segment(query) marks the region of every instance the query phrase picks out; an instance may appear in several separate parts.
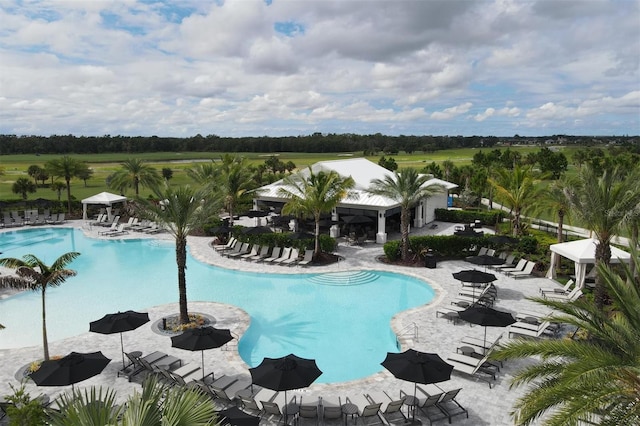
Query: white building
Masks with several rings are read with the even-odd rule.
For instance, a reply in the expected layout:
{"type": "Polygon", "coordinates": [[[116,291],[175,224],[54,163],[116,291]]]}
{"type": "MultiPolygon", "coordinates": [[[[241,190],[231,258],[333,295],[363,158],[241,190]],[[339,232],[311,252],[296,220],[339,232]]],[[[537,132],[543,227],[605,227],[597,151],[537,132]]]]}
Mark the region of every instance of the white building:
{"type": "MultiPolygon", "coordinates": [[[[400,204],[388,198],[369,194],[366,190],[374,179],[383,179],[387,176],[393,176],[392,172],[364,158],[349,159],[317,162],[311,166],[313,173],[334,171],[344,177],[352,177],[355,182],[355,186],[353,190],[355,197],[343,200],[331,214],[331,220],[337,221],[346,216],[363,216],[371,218],[371,223],[376,229],[375,239],[377,243],[385,243],[387,239],[387,230],[390,223],[396,221],[399,225],[400,204]]],[[[447,208],[448,191],[458,186],[449,182],[434,178],[427,181],[425,185],[438,184],[444,188],[443,192],[422,200],[415,206],[412,214],[414,227],[422,227],[426,224],[435,220],[435,208],[447,208]]],[[[286,203],[287,199],[279,195],[279,188],[283,186],[283,179],[259,188],[259,195],[254,201],[254,208],[265,206],[278,208],[286,203]]],[[[330,230],[330,236],[335,237],[340,236],[340,230],[338,225],[333,225],[330,230]]],[[[303,176],[309,173],[308,168],[298,172],[303,176]]]]}

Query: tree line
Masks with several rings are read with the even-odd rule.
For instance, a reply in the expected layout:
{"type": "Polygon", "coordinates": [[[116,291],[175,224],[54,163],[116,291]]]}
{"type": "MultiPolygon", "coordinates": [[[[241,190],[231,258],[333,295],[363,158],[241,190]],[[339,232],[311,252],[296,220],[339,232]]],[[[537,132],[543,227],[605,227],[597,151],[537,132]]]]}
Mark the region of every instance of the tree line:
{"type": "Polygon", "coordinates": [[[58,135],[45,136],[31,135],[0,135],[0,155],[19,154],[71,154],[170,152],[258,152],[264,153],[289,152],[321,153],[362,151],[367,155],[374,155],[381,152],[387,154],[396,154],[401,151],[408,153],[419,152],[431,152],[444,149],[493,147],[499,144],[555,144],[598,145],[612,143],[624,145],[638,145],[640,140],[637,136],[607,137],[590,137],[558,135],[538,137],[454,136],[409,135],[391,136],[378,133],[370,135],[322,133],[314,133],[310,135],[275,137],[268,136],[252,137],[223,137],[215,135],[203,136],[199,134],[191,137],[127,136],[116,135],[92,136],[58,135]]]}

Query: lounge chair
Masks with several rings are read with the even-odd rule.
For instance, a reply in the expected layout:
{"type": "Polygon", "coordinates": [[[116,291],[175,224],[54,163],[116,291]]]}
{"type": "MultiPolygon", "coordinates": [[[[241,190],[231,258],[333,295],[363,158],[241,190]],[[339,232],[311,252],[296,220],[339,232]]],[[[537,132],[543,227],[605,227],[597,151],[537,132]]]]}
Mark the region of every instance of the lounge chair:
{"type": "Polygon", "coordinates": [[[271,256],[258,260],[266,263],[270,263],[279,258],[281,254],[283,249],[279,246],[275,246],[272,251],[271,256]]]}
{"type": "Polygon", "coordinates": [[[488,268],[498,271],[505,269],[514,268],[516,265],[515,259],[515,255],[513,254],[508,254],[505,259],[505,263],[501,265],[487,265],[488,268]]]}
{"type": "Polygon", "coordinates": [[[394,418],[400,418],[404,421],[407,419],[402,410],[404,404],[407,396],[394,399],[387,393],[383,391],[377,391],[368,394],[368,399],[373,403],[382,403],[380,410],[380,415],[385,419],[387,423],[391,424],[394,418]]]}
{"type": "Polygon", "coordinates": [[[278,392],[270,401],[260,400],[263,407],[265,416],[273,417],[277,417],[279,421],[283,420],[286,425],[289,416],[295,416],[297,409],[290,408],[296,401],[295,396],[290,398],[288,401],[285,401],[285,392],[278,392]]]}
{"type": "Polygon", "coordinates": [[[299,266],[306,266],[310,264],[313,260],[314,250],[312,249],[306,249],[305,252],[303,259],[297,262],[298,267],[299,266]]]}
{"type": "Polygon", "coordinates": [[[574,301],[581,297],[583,293],[581,288],[576,286],[571,292],[567,294],[546,293],[542,296],[548,300],[567,302],[574,301]]]}
{"type": "Polygon", "coordinates": [[[289,266],[293,266],[294,265],[298,262],[299,258],[299,250],[295,248],[291,250],[291,254],[289,258],[280,262],[280,264],[289,266]]]}
{"type": "Polygon", "coordinates": [[[519,271],[507,272],[507,275],[515,279],[524,278],[529,278],[533,277],[532,272],[536,265],[536,262],[532,261],[528,261],[525,267],[522,271],[519,271]]]}
{"type": "Polygon", "coordinates": [[[545,293],[558,294],[567,294],[571,291],[570,289],[574,282],[572,279],[568,280],[566,284],[562,287],[559,287],[561,284],[552,279],[549,280],[556,285],[553,287],[540,287],[539,292],[544,296],[545,293]]]}
{"type": "Polygon", "coordinates": [[[110,227],[107,230],[101,231],[98,232],[98,235],[106,235],[117,230],[118,226],[118,223],[116,222],[112,223],[111,223],[110,227]]]}
{"type": "Polygon", "coordinates": [[[254,245],[250,248],[252,249],[247,253],[237,256],[238,257],[241,259],[247,260],[247,259],[252,257],[257,256],[260,250],[261,249],[259,245],[254,245]]]}
{"type": "Polygon", "coordinates": [[[215,382],[209,385],[209,388],[213,391],[217,398],[217,401],[221,402],[223,405],[230,406],[236,405],[237,401],[236,393],[247,388],[251,385],[251,380],[247,379],[239,379],[234,382],[230,385],[224,388],[222,388],[215,384],[215,382]]]}
{"type": "MultiPolygon", "coordinates": [[[[416,395],[418,404],[417,407],[420,411],[429,421],[430,426],[434,422],[447,418],[447,415],[443,413],[441,409],[437,407],[437,403],[442,397],[445,391],[434,385],[429,385],[425,387],[421,385],[416,387],[416,388],[419,393],[416,395]]],[[[406,391],[401,391],[401,395],[403,392],[406,396],[406,391]]]]}
{"type": "Polygon", "coordinates": [[[545,335],[554,335],[557,331],[557,326],[554,326],[550,321],[544,321],[539,324],[532,324],[527,322],[521,321],[517,321],[517,322],[507,327],[507,331],[510,338],[514,335],[518,335],[522,336],[538,338],[542,337],[545,335]]]}
{"type": "Polygon", "coordinates": [[[125,356],[129,359],[131,363],[118,371],[117,376],[122,376],[127,377],[130,382],[132,377],[141,372],[147,370],[149,372],[153,371],[152,365],[167,357],[167,354],[159,351],[155,351],[142,357],[140,352],[135,353],[131,352],[129,353],[125,352],[125,356]]]}
{"type": "Polygon", "coordinates": [[[491,389],[492,384],[487,377],[488,376],[495,380],[497,371],[497,367],[488,363],[488,356],[490,352],[489,351],[481,358],[456,353],[452,353],[447,356],[446,361],[449,364],[453,366],[453,370],[459,372],[467,374],[481,379],[487,381],[491,389]]]}
{"type": "Polygon", "coordinates": [[[365,426],[372,419],[379,421],[375,423],[382,423],[379,416],[380,410],[382,403],[380,402],[373,403],[364,395],[359,394],[351,397],[347,397],[347,403],[353,404],[358,407],[356,422],[356,425],[359,419],[365,426]]]}
{"type": "Polygon", "coordinates": [[[102,222],[97,225],[101,226],[106,227],[112,227],[114,223],[115,224],[117,225],[119,223],[120,217],[121,216],[117,215],[113,217],[113,218],[110,223],[108,220],[102,222]]]}
{"type": "Polygon", "coordinates": [[[162,231],[162,229],[158,223],[156,222],[151,222],[149,227],[142,229],[142,233],[143,232],[147,234],[153,234],[158,233],[162,231]]]}
{"type": "Polygon", "coordinates": [[[461,344],[470,346],[478,349],[483,353],[491,350],[498,345],[504,334],[500,334],[498,338],[493,341],[486,341],[483,339],[478,338],[469,336],[465,336],[461,341],[461,344]]]}
{"type": "Polygon", "coordinates": [[[141,232],[146,229],[150,228],[151,221],[147,219],[144,219],[135,225],[131,225],[131,229],[137,232],[141,232]]]}
{"type": "Polygon", "coordinates": [[[298,425],[304,424],[304,421],[313,421],[317,425],[319,425],[320,400],[315,398],[307,398],[303,401],[301,396],[300,401],[298,408],[298,414],[297,421],[298,425]]]}
{"type": "Polygon", "coordinates": [[[478,252],[477,255],[478,256],[482,256],[487,254],[488,248],[486,247],[481,247],[478,252]]]}
{"type": "Polygon", "coordinates": [[[219,246],[213,246],[214,250],[218,252],[222,252],[233,249],[238,240],[234,237],[233,237],[228,240],[226,244],[219,246]]]}
{"type": "Polygon", "coordinates": [[[104,232],[103,235],[111,237],[116,236],[127,234],[128,234],[128,232],[125,228],[126,224],[119,224],[115,230],[104,232]]]}
{"type": "Polygon", "coordinates": [[[222,255],[225,256],[229,257],[233,257],[236,255],[243,254],[243,250],[247,250],[248,247],[248,243],[241,243],[239,242],[230,250],[222,252],[222,255]]]}
{"type": "Polygon", "coordinates": [[[291,247],[287,247],[282,250],[282,253],[280,257],[270,262],[273,263],[280,263],[290,258],[293,249],[291,247]]]}
{"type": "Polygon", "coordinates": [[[192,382],[196,380],[203,375],[201,373],[197,374],[201,369],[200,365],[189,363],[183,365],[177,369],[169,372],[169,373],[176,383],[181,386],[187,386],[188,382],[192,382]]]}
{"type": "Polygon", "coordinates": [[[327,425],[327,420],[334,420],[339,419],[341,424],[344,414],[342,410],[342,402],[339,396],[336,401],[336,399],[329,397],[321,397],[322,415],[322,421],[323,425],[327,425]]]}
{"type": "Polygon", "coordinates": [[[436,405],[448,418],[450,424],[453,417],[460,415],[465,415],[468,419],[468,412],[460,403],[456,401],[456,397],[461,390],[460,388],[445,392],[440,399],[436,404],[436,405]]]}
{"type": "Polygon", "coordinates": [[[510,272],[522,271],[525,267],[526,266],[528,261],[526,259],[522,258],[518,262],[515,267],[502,268],[498,269],[496,269],[500,272],[507,274],[510,272]]]}
{"type": "Polygon", "coordinates": [[[260,246],[259,250],[256,255],[248,257],[244,257],[245,260],[250,261],[259,261],[269,256],[270,247],[267,245],[262,245],[264,246],[260,246]]]}

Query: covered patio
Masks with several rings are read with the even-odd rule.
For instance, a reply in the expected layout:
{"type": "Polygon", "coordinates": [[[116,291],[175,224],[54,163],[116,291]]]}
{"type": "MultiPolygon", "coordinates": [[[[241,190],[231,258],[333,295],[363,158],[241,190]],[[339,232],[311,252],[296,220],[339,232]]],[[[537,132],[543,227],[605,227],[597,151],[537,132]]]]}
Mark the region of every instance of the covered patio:
{"type": "Polygon", "coordinates": [[[112,216],[112,208],[114,204],[123,203],[127,202],[127,197],[107,192],[102,192],[87,198],[81,200],[83,207],[83,220],[87,220],[87,205],[101,205],[106,206],[106,211],[108,216],[108,220],[111,221],[113,217],[112,216]]]}

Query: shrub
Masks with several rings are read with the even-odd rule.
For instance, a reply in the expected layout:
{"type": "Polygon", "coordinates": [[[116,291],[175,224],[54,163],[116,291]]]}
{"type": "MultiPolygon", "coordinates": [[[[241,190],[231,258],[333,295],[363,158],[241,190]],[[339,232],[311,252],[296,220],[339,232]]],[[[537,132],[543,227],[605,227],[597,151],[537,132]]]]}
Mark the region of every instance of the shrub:
{"type": "Polygon", "coordinates": [[[458,223],[472,223],[476,220],[480,220],[483,225],[494,226],[498,223],[501,223],[503,218],[505,217],[505,212],[498,210],[485,211],[477,210],[461,210],[435,209],[435,218],[440,221],[458,223]]]}

